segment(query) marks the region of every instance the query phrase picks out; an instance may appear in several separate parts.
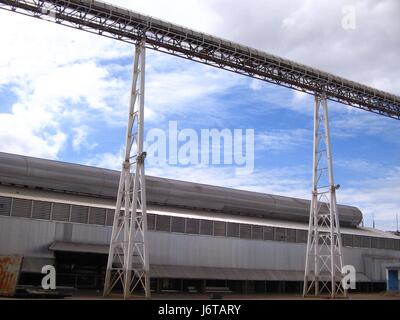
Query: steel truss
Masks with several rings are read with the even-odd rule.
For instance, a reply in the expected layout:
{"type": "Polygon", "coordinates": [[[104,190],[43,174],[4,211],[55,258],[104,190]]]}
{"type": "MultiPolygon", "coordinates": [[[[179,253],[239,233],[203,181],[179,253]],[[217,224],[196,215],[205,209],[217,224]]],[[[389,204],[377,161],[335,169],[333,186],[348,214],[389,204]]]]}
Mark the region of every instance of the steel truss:
{"type": "Polygon", "coordinates": [[[119,185],[107,266],[104,290],[104,296],[108,296],[117,284],[122,284],[124,298],[130,297],[135,289],[144,289],[146,298],[150,298],[149,267],[149,260],[147,240],[147,218],[144,164],[146,154],[143,150],[145,77],[145,46],[143,41],[136,45],[134,61],[131,97],[129,109],[129,117],[126,135],[125,151],[119,185]]]}
{"type": "Polygon", "coordinates": [[[338,187],[334,183],[332,157],[328,115],[328,108],[326,95],[315,95],[314,116],[313,168],[313,176],[312,199],[311,203],[305,268],[303,292],[303,296],[311,294],[318,296],[324,294],[328,294],[333,298],[339,295],[347,296],[347,292],[344,288],[342,282],[342,269],[343,265],[342,254],[342,247],[338,214],[336,202],[336,190],[338,187]]]}
{"type": "Polygon", "coordinates": [[[326,94],[328,99],[396,119],[400,119],[400,97],[374,89],[352,81],[284,59],[241,45],[143,15],[98,1],[90,0],[0,0],[0,8],[16,12],[112,38],[131,43],[135,43],[141,39],[145,39],[149,48],[248,76],[286,87],[312,94],[326,94]]]}

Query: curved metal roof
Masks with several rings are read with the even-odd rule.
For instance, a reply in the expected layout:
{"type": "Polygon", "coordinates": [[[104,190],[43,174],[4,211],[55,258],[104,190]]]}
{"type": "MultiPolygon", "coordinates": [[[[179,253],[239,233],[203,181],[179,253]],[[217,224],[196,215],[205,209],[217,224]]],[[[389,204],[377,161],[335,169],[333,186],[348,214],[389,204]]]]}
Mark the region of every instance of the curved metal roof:
{"type": "MultiPolygon", "coordinates": [[[[186,207],[225,213],[299,222],[308,222],[310,201],[302,199],[246,191],[156,177],[146,176],[147,198],[149,203],[171,206],[186,207]]],[[[0,184],[18,185],[66,193],[86,195],[103,198],[115,199],[118,190],[119,172],[111,170],[75,164],[16,155],[4,153],[0,153],[0,184]]],[[[357,207],[338,205],[340,225],[353,227],[359,225],[362,219],[362,213],[357,207]]]]}

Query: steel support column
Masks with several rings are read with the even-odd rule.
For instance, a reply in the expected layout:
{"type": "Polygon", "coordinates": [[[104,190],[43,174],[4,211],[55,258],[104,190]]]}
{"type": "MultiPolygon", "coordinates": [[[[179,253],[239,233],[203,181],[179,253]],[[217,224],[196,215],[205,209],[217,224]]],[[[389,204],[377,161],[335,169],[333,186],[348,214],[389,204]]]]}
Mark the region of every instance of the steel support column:
{"type": "Polygon", "coordinates": [[[108,296],[117,284],[122,284],[124,298],[131,296],[134,290],[142,288],[146,297],[150,298],[149,263],[147,239],[147,224],[146,193],[144,167],[144,162],[146,154],[143,150],[145,74],[145,43],[141,42],[136,45],[133,70],[132,88],[129,109],[129,117],[126,135],[124,159],[120,179],[109,253],[104,290],[104,296],[108,296]]]}
{"type": "Polygon", "coordinates": [[[339,295],[347,296],[347,293],[342,284],[342,269],[343,265],[342,256],[342,247],[338,214],[336,202],[336,190],[338,187],[334,183],[332,156],[329,126],[327,99],[325,94],[321,95],[315,95],[314,116],[313,161],[312,198],[310,209],[310,214],[303,291],[303,296],[311,294],[318,296],[324,294],[328,294],[333,298],[339,295]]]}

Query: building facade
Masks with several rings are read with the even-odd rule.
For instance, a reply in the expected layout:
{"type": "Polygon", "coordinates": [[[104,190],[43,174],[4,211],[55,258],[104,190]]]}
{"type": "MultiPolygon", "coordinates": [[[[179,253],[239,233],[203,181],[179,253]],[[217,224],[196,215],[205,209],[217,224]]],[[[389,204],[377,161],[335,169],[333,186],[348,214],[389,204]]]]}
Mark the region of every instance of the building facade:
{"type": "MultiPolygon", "coordinates": [[[[206,292],[216,287],[223,288],[226,292],[249,293],[296,292],[300,293],[303,279],[308,225],[309,201],[152,177],[147,177],[148,195],[148,229],[151,289],[160,292],[206,292]]],[[[119,173],[115,171],[53,161],[0,153],[0,255],[23,255],[21,284],[39,284],[42,277],[41,268],[49,263],[55,265],[57,272],[57,284],[82,289],[101,289],[103,284],[118,184],[119,173]]],[[[338,206],[342,231],[344,263],[353,265],[357,272],[357,288],[362,291],[385,290],[387,266],[400,266],[400,237],[387,232],[361,227],[362,214],[356,207],[338,206]]]]}

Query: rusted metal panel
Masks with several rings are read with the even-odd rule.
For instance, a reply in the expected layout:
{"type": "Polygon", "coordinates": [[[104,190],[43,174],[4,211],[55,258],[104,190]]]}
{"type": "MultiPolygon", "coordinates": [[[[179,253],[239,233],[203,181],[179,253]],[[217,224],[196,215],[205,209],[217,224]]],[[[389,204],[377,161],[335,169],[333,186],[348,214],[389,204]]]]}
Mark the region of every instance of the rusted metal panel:
{"type": "Polygon", "coordinates": [[[14,296],[15,294],[16,288],[19,278],[23,257],[21,256],[0,256],[0,296],[14,296]]]}

